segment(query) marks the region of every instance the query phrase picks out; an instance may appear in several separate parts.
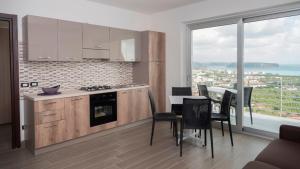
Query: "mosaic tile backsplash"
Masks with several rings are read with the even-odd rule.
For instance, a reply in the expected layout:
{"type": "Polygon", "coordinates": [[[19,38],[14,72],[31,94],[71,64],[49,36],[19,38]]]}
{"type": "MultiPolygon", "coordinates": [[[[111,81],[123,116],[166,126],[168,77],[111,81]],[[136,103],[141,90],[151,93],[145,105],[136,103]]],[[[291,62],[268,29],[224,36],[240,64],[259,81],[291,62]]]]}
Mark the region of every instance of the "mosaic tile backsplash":
{"type": "Polygon", "coordinates": [[[78,89],[83,86],[96,85],[114,85],[131,84],[133,81],[132,77],[133,70],[132,63],[122,63],[103,61],[95,59],[91,59],[78,62],[29,62],[24,60],[24,45],[20,41],[19,46],[19,75],[20,83],[25,82],[25,83],[36,82],[40,83],[38,87],[34,87],[20,88],[20,95],[22,96],[25,94],[37,93],[41,92],[41,87],[48,87],[57,85],[61,85],[60,91],[78,89]]]}

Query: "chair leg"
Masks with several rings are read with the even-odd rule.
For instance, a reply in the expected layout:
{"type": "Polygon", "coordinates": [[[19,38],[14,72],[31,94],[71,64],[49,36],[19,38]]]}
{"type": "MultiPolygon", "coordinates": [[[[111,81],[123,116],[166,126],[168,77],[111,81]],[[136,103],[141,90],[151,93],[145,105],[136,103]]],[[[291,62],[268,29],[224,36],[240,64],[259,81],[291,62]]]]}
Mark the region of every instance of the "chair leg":
{"type": "Polygon", "coordinates": [[[180,157],[182,157],[182,151],[183,137],[183,123],[181,118],[180,132],[180,157]]]}
{"type": "Polygon", "coordinates": [[[214,151],[213,144],[213,140],[212,127],[210,127],[210,136],[211,144],[211,148],[212,158],[214,158],[214,151]]]}
{"type": "Polygon", "coordinates": [[[172,127],[173,123],[171,121],[170,125],[170,129],[172,129],[172,127]]]}
{"type": "Polygon", "coordinates": [[[221,121],[221,126],[222,132],[222,136],[224,136],[224,130],[223,121],[221,121]]]}
{"type": "Polygon", "coordinates": [[[201,129],[199,129],[199,133],[198,138],[201,138],[201,129]]]}
{"type": "Polygon", "coordinates": [[[208,130],[204,129],[204,138],[205,136],[204,141],[205,141],[204,146],[207,146],[207,131],[208,130]]]}
{"type": "Polygon", "coordinates": [[[175,132],[176,142],[176,146],[178,146],[178,128],[177,121],[175,121],[174,124],[175,132]]]}
{"type": "Polygon", "coordinates": [[[250,106],[249,104],[249,108],[251,120],[251,125],[253,125],[252,110],[251,104],[250,106]]]}
{"type": "Polygon", "coordinates": [[[231,143],[232,147],[234,145],[233,142],[232,131],[230,119],[228,120],[228,124],[230,135],[231,143]]]}
{"type": "Polygon", "coordinates": [[[153,118],[152,127],[151,136],[150,143],[151,147],[152,145],[153,138],[155,125],[155,120],[153,118]]]}

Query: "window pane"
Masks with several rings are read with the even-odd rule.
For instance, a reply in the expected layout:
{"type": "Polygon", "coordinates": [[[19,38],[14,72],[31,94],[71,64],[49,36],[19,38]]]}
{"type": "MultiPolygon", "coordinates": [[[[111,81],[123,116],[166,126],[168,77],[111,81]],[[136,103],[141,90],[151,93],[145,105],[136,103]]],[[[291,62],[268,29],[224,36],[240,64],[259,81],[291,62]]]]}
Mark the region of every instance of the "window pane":
{"type": "Polygon", "coordinates": [[[299,54],[300,52],[300,16],[289,17],[248,23],[245,24],[245,55],[244,60],[245,78],[245,86],[250,86],[254,87],[252,97],[253,119],[253,125],[251,125],[249,116],[250,116],[249,110],[244,112],[244,125],[263,130],[274,132],[278,132],[280,124],[286,124],[299,125],[300,115],[300,60],[299,54]]]}

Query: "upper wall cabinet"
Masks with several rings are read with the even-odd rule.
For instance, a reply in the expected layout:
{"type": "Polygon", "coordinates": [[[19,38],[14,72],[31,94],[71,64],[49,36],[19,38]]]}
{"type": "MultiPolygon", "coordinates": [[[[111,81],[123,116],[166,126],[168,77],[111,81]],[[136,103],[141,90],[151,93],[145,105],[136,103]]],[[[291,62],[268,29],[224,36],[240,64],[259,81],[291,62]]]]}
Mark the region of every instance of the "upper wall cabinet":
{"type": "Polygon", "coordinates": [[[84,58],[88,58],[105,59],[109,59],[109,51],[110,47],[109,42],[109,29],[108,27],[93,25],[88,24],[84,24],[83,27],[83,49],[84,47],[83,56],[84,58]]]}
{"type": "Polygon", "coordinates": [[[111,28],[110,31],[110,60],[112,61],[127,62],[136,62],[141,60],[141,46],[142,48],[141,41],[141,32],[121,29],[111,28]]]}
{"type": "Polygon", "coordinates": [[[61,61],[81,61],[82,59],[82,24],[80,23],[73,22],[67,21],[63,21],[59,20],[58,23],[58,60],[61,61]]]}
{"type": "Polygon", "coordinates": [[[24,35],[25,35],[24,41],[27,46],[27,59],[30,61],[57,61],[58,59],[58,48],[57,44],[58,38],[57,34],[58,32],[58,21],[55,19],[51,19],[42,17],[32,16],[27,16],[25,19],[24,35]],[[27,45],[26,43],[27,40],[27,45]]]}
{"type": "Polygon", "coordinates": [[[80,61],[82,58],[82,24],[78,23],[47,18],[35,16],[27,16],[24,22],[24,26],[25,44],[27,41],[27,60],[30,61],[80,61]]]}

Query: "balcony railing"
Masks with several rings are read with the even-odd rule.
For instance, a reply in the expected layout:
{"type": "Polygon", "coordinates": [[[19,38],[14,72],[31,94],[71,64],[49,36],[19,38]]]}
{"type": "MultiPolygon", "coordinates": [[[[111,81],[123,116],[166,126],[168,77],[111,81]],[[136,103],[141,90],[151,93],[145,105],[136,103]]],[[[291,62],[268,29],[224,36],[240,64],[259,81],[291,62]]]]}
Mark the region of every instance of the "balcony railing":
{"type": "MultiPolygon", "coordinates": [[[[266,74],[252,75],[244,75],[244,86],[250,86],[254,87],[252,95],[252,104],[253,112],[260,114],[276,116],[289,118],[296,119],[300,120],[300,76],[286,76],[266,74]]],[[[237,78],[235,72],[215,72],[211,71],[207,73],[202,71],[203,72],[193,72],[193,90],[197,92],[197,83],[205,84],[208,86],[215,86],[227,88],[233,88],[234,84],[237,78]]]]}

